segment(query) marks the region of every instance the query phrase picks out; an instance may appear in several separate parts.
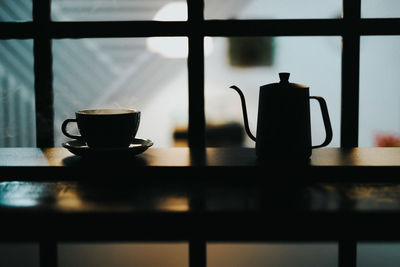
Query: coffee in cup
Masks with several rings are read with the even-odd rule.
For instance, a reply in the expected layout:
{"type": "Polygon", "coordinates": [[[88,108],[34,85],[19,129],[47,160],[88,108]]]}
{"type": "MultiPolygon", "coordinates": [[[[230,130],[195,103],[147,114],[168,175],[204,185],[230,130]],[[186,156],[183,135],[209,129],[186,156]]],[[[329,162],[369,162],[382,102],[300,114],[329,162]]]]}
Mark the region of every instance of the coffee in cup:
{"type": "Polygon", "coordinates": [[[75,112],[76,118],[74,119],[66,119],[63,123],[61,128],[64,135],[70,138],[84,141],[90,148],[120,148],[129,147],[136,135],[140,121],[140,111],[131,109],[93,109],[89,110],[80,110],[75,112]],[[67,132],[67,125],[71,122],[76,122],[81,135],[74,135],[67,132]]]}

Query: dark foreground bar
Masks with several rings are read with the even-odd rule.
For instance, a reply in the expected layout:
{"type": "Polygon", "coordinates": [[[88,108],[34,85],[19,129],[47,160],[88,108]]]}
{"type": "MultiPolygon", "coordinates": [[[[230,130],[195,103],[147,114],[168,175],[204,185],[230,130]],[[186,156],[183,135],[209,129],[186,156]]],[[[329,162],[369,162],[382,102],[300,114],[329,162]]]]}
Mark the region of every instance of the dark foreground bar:
{"type": "Polygon", "coordinates": [[[96,242],[109,241],[189,241],[190,266],[206,266],[205,245],[212,241],[238,242],[293,241],[333,241],[339,244],[339,266],[356,266],[356,249],[358,241],[371,240],[400,240],[400,235],[397,230],[400,223],[400,148],[364,148],[350,149],[328,148],[315,150],[310,161],[302,164],[287,162],[261,162],[256,159],[253,148],[208,148],[204,150],[191,150],[187,148],[155,148],[133,157],[113,158],[83,158],[73,155],[63,148],[0,148],[0,212],[2,232],[1,241],[31,241],[40,243],[41,266],[57,266],[57,243],[72,241],[96,242]]]}

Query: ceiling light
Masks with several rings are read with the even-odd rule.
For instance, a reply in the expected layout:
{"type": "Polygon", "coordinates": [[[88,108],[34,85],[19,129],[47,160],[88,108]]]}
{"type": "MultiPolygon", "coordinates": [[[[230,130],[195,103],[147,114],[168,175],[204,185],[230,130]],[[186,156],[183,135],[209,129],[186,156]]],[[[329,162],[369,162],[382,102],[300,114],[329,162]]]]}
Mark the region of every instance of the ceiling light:
{"type": "MultiPolygon", "coordinates": [[[[187,58],[188,54],[188,37],[151,37],[147,39],[147,47],[149,51],[160,54],[164,57],[169,58],[187,58]]],[[[160,9],[154,16],[153,20],[160,21],[187,21],[187,6],[186,2],[173,2],[167,4],[160,9]]],[[[204,51],[205,57],[212,53],[213,47],[213,43],[211,37],[205,37],[204,42],[204,51]]]]}

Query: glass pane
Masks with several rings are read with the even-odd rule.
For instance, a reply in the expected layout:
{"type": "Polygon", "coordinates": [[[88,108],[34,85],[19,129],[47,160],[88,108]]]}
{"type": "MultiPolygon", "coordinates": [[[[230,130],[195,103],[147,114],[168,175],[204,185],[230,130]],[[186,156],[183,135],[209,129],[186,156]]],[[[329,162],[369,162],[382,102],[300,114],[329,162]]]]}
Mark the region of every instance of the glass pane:
{"type": "MultiPolygon", "coordinates": [[[[231,132],[225,132],[223,138],[216,138],[210,141],[216,146],[230,145],[227,141],[231,137],[231,144],[245,146],[254,147],[254,142],[247,137],[241,128],[243,124],[242,112],[239,95],[228,87],[235,84],[242,89],[246,98],[250,127],[253,133],[256,133],[259,87],[262,85],[279,82],[278,72],[291,72],[289,81],[309,86],[311,95],[324,97],[327,103],[333,130],[333,139],[329,146],[335,147],[340,146],[341,68],[341,37],[274,37],[224,38],[212,38],[213,44],[213,50],[205,59],[205,83],[206,113],[207,125],[217,125],[231,132]],[[232,134],[233,130],[237,134],[232,134]]],[[[321,144],[325,138],[325,131],[319,106],[315,101],[311,101],[311,117],[312,141],[314,145],[321,144]]]]}
{"type": "Polygon", "coordinates": [[[357,248],[357,267],[374,267],[376,266],[385,267],[400,266],[400,253],[399,255],[400,247],[400,243],[384,243],[358,243],[357,248]]]}
{"type": "Polygon", "coordinates": [[[24,267],[28,266],[31,267],[39,267],[39,248],[37,244],[29,243],[0,243],[0,266],[24,267]]]}
{"type": "Polygon", "coordinates": [[[33,40],[0,40],[0,133],[0,147],[11,147],[36,146],[36,137],[35,114],[33,62],[33,40]]]}
{"type": "Polygon", "coordinates": [[[263,267],[267,266],[282,267],[294,266],[299,267],[317,266],[332,267],[336,267],[338,263],[337,258],[338,253],[337,244],[333,243],[315,243],[311,244],[303,243],[270,243],[266,244],[238,243],[233,244],[219,243],[207,244],[207,267],[229,267],[227,266],[244,267],[251,266],[254,267],[263,267]]]}
{"type": "Polygon", "coordinates": [[[400,1],[396,0],[378,0],[380,1],[372,0],[362,0],[361,7],[361,16],[365,18],[391,18],[400,17],[400,1]]]}
{"type": "Polygon", "coordinates": [[[173,146],[173,132],[176,127],[187,126],[187,90],[187,38],[133,38],[81,39],[75,40],[69,39],[53,40],[54,95],[55,115],[55,145],[59,146],[67,139],[61,132],[61,123],[68,118],[75,118],[75,111],[82,109],[95,108],[131,108],[141,110],[141,121],[137,137],[148,138],[154,142],[154,146],[163,147],[173,146]]]}
{"type": "Polygon", "coordinates": [[[32,0],[0,0],[0,21],[9,21],[13,22],[18,21],[31,21],[32,19],[32,0]]]}
{"type": "Polygon", "coordinates": [[[361,38],[360,53],[360,109],[359,132],[359,146],[365,147],[374,146],[400,146],[400,91],[398,87],[400,83],[399,68],[400,70],[400,52],[398,48],[400,47],[400,36],[370,36],[361,38]]]}
{"type": "Polygon", "coordinates": [[[152,266],[175,267],[188,267],[188,245],[185,243],[170,243],[166,244],[158,243],[104,243],[100,244],[70,243],[60,243],[58,249],[58,267],[107,267],[112,266],[117,267],[140,266],[152,266]]]}
{"type": "Polygon", "coordinates": [[[82,1],[60,0],[52,0],[52,19],[56,21],[113,21],[136,20],[158,20],[162,21],[169,20],[178,21],[187,19],[187,7],[185,1],[163,0],[118,0],[108,1],[100,0],[82,1]]]}
{"type": "Polygon", "coordinates": [[[205,0],[205,13],[204,15],[206,19],[284,19],[307,18],[337,18],[341,17],[342,9],[342,0],[326,0],[322,1],[316,0],[304,0],[300,1],[296,0],[253,0],[249,1],[237,0],[205,0]]]}

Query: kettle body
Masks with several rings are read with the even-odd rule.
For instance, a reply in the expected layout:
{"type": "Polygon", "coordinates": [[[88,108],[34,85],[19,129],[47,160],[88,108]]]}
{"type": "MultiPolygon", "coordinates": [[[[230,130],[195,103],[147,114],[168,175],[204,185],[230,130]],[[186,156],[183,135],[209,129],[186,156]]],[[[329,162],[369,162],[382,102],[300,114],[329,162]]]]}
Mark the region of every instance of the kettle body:
{"type": "Polygon", "coordinates": [[[248,125],[247,112],[244,96],[240,89],[235,86],[230,86],[240,94],[246,131],[250,138],[256,141],[256,153],[258,158],[262,159],[298,161],[308,160],[312,153],[312,149],[328,145],[332,139],[332,131],[326,103],[322,97],[312,96],[309,95],[309,87],[293,83],[289,83],[289,73],[280,73],[280,82],[266,85],[260,86],[257,125],[257,131],[256,138],[252,135],[248,125]],[[322,115],[326,132],[326,136],[325,140],[322,144],[312,147],[311,140],[310,104],[310,99],[314,99],[318,101],[321,107],[322,115]]]}

